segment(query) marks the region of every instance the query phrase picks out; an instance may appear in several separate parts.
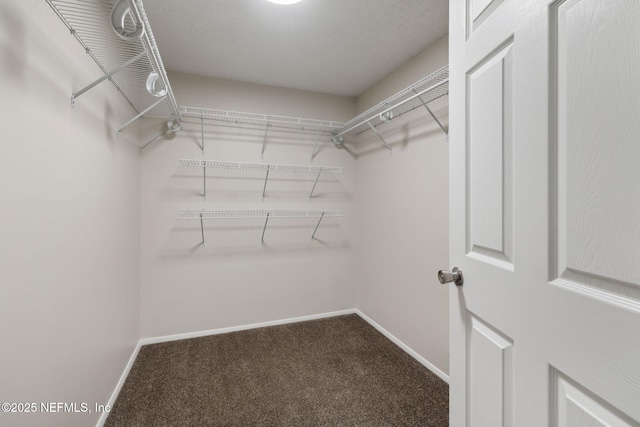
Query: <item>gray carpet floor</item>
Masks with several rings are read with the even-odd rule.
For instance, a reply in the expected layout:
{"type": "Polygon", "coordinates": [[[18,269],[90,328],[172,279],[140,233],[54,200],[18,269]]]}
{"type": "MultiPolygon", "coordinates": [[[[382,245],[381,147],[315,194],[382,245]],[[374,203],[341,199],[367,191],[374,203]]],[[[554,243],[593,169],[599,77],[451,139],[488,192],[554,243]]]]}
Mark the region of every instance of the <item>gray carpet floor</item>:
{"type": "Polygon", "coordinates": [[[107,420],[106,426],[376,426],[448,426],[448,385],[360,318],[354,314],[324,319],[151,345],[143,346],[107,420]]]}

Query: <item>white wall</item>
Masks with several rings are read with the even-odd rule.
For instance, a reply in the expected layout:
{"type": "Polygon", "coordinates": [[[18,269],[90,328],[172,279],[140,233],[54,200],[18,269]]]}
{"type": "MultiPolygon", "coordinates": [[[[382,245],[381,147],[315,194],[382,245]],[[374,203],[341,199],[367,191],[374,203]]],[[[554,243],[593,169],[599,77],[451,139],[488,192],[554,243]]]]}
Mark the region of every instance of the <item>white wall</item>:
{"type": "MultiPolygon", "coordinates": [[[[134,114],[111,85],[107,82],[82,96],[75,109],[70,106],[70,94],[99,76],[99,71],[44,1],[9,0],[0,2],[0,81],[2,129],[0,181],[0,331],[0,402],[53,402],[106,404],[139,338],[139,171],[138,136],[135,126],[118,139],[114,135],[117,128],[134,114]]],[[[38,425],[59,426],[95,424],[100,414],[0,414],[0,425],[38,425]]]]}
{"type": "MultiPolygon", "coordinates": [[[[222,328],[324,313],[353,308],[355,304],[355,262],[353,253],[354,161],[345,151],[336,149],[327,137],[322,138],[315,162],[310,162],[315,136],[269,131],[264,159],[260,159],[264,130],[248,130],[235,127],[205,126],[205,156],[201,150],[201,129],[199,124],[184,123],[184,129],[173,138],[159,140],[144,150],[142,155],[141,288],[141,337],[154,337],[222,328]],[[184,170],[177,167],[177,159],[197,159],[332,166],[344,166],[344,173],[321,178],[314,199],[307,199],[315,177],[271,174],[265,202],[261,202],[264,174],[210,174],[207,180],[208,198],[204,201],[202,170],[184,170]],[[315,221],[270,220],[263,245],[260,241],[264,220],[206,222],[206,247],[201,246],[200,222],[177,222],[176,213],[183,209],[344,209],[345,217],[338,220],[324,220],[314,241],[310,240],[315,221]]],[[[344,120],[354,115],[355,99],[201,77],[171,72],[170,77],[178,104],[188,106],[331,120],[344,120]]],[[[157,121],[145,120],[143,133],[150,138],[159,130],[157,121]]]]}
{"type": "MultiPolygon", "coordinates": [[[[372,132],[363,133],[355,142],[360,157],[357,169],[358,219],[358,269],[359,273],[356,306],[367,315],[410,347],[444,373],[448,373],[448,290],[437,281],[436,270],[448,268],[448,143],[443,132],[423,108],[397,118],[378,129],[393,149],[393,154],[389,154],[372,132]]],[[[357,99],[357,111],[362,112],[448,63],[448,38],[445,36],[357,99]]],[[[447,97],[429,104],[435,114],[446,126],[448,121],[448,104],[447,97]]]]}

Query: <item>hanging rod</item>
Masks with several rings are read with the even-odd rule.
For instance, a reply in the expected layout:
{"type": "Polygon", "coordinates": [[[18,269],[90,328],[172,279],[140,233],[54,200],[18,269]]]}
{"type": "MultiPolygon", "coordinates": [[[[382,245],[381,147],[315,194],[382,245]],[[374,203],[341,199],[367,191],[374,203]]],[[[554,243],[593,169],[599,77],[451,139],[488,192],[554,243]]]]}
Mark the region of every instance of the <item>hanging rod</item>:
{"type": "Polygon", "coordinates": [[[231,170],[252,172],[266,172],[262,196],[262,202],[265,199],[267,184],[270,172],[298,173],[308,173],[317,174],[314,184],[309,195],[309,199],[312,198],[321,174],[326,173],[342,173],[342,167],[314,166],[282,164],[273,164],[223,161],[211,160],[199,160],[181,159],[177,161],[180,168],[199,169],[203,169],[203,196],[206,200],[206,169],[227,170],[231,170]]]}
{"type": "Polygon", "coordinates": [[[45,0],[104,74],[101,78],[73,94],[72,102],[86,91],[105,80],[109,80],[137,113],[135,117],[120,128],[120,130],[151,110],[155,110],[155,114],[173,121],[178,128],[180,120],[180,111],[171,88],[150,24],[141,0],[45,0]],[[159,103],[157,98],[162,98],[165,102],[159,103]]]}
{"type": "MultiPolygon", "coordinates": [[[[344,123],[343,127],[334,133],[334,138],[339,138],[346,134],[358,135],[363,132],[373,129],[395,118],[421,107],[426,107],[430,114],[438,123],[444,131],[444,128],[428,107],[427,104],[449,94],[449,72],[448,65],[439,69],[399,92],[381,102],[350,120],[344,123]]],[[[384,145],[389,148],[385,141],[381,138],[384,145]]]]}
{"type": "Polygon", "coordinates": [[[204,229],[204,220],[224,220],[247,219],[265,219],[261,238],[261,242],[264,243],[264,238],[269,220],[275,218],[291,218],[318,219],[311,238],[313,240],[322,220],[328,217],[343,217],[343,211],[335,210],[203,210],[199,211],[183,210],[178,212],[178,220],[192,220],[199,221],[201,227],[202,245],[206,245],[204,229]]]}

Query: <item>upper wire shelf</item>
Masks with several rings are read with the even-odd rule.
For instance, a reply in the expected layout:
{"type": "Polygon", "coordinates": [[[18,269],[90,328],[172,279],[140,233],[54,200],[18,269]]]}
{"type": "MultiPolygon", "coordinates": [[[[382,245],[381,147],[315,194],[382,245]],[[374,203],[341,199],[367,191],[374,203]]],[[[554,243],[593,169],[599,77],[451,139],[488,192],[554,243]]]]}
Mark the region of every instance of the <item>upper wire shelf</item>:
{"type": "Polygon", "coordinates": [[[316,133],[324,133],[329,134],[341,128],[344,124],[343,122],[292,117],[252,113],[200,108],[194,107],[180,106],[180,113],[183,118],[192,118],[207,121],[221,122],[239,125],[245,125],[263,128],[265,127],[287,129],[301,132],[316,133]]]}
{"type": "Polygon", "coordinates": [[[344,122],[272,115],[211,109],[195,107],[179,106],[181,117],[200,123],[202,130],[202,149],[204,155],[204,126],[205,122],[219,125],[224,124],[230,124],[234,126],[240,125],[256,129],[263,129],[264,133],[261,154],[263,159],[268,136],[269,129],[278,129],[290,132],[310,133],[315,135],[315,142],[310,159],[313,162],[317,152],[317,148],[320,136],[323,135],[333,138],[333,136],[344,124],[344,122]]]}
{"type": "Polygon", "coordinates": [[[371,126],[376,127],[393,119],[418,108],[425,107],[428,103],[449,94],[449,67],[446,65],[369,109],[350,120],[345,122],[343,126],[335,135],[340,136],[349,133],[357,135],[371,128],[371,126]]]}
{"type": "Polygon", "coordinates": [[[167,117],[169,130],[176,131],[180,129],[180,120],[179,109],[173,93],[147,16],[141,0],[45,0],[88,54],[95,62],[103,73],[102,77],[72,95],[72,103],[81,95],[108,78],[137,113],[135,117],[120,128],[119,132],[138,118],[152,111],[155,116],[167,117]]]}

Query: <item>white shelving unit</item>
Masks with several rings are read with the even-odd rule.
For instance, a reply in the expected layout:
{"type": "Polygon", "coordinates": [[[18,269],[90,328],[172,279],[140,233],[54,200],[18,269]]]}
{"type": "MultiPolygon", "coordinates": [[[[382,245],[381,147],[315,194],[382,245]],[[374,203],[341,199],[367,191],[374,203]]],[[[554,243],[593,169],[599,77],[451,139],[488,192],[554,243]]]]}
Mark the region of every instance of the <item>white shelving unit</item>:
{"type": "Polygon", "coordinates": [[[200,123],[202,131],[202,150],[205,151],[204,124],[215,125],[240,126],[255,129],[264,130],[261,158],[264,158],[264,154],[267,143],[269,132],[275,130],[299,133],[314,134],[316,138],[310,160],[314,160],[319,140],[321,136],[332,138],[335,132],[343,127],[344,122],[282,116],[211,109],[195,107],[180,106],[179,111],[185,122],[200,123]]]}
{"type": "Polygon", "coordinates": [[[262,201],[264,201],[268,182],[271,173],[316,174],[316,178],[308,198],[311,199],[322,174],[337,173],[342,173],[342,167],[313,166],[281,164],[274,164],[239,162],[208,160],[201,160],[181,159],[177,161],[180,169],[187,170],[202,170],[203,176],[203,196],[206,200],[207,192],[206,180],[207,178],[207,170],[214,171],[225,171],[223,170],[253,173],[265,172],[265,177],[262,196],[262,201]]]}
{"type": "Polygon", "coordinates": [[[261,219],[265,220],[260,241],[264,244],[265,233],[270,219],[282,218],[295,219],[318,219],[310,239],[313,240],[323,219],[330,217],[339,217],[343,216],[343,211],[335,210],[199,210],[183,210],[178,213],[177,219],[180,221],[199,221],[201,230],[202,246],[206,244],[204,228],[204,222],[214,220],[240,220],[261,219]]]}
{"type": "MultiPolygon", "coordinates": [[[[429,107],[429,103],[449,94],[449,70],[447,65],[426,76],[418,81],[348,121],[338,130],[334,132],[333,141],[336,145],[343,145],[345,134],[358,135],[368,130],[375,132],[385,147],[391,152],[391,148],[376,128],[392,120],[418,108],[425,108],[430,115],[437,123],[448,138],[448,131],[437,118],[429,107]]],[[[349,151],[352,156],[357,159],[355,154],[349,151]]]]}
{"type": "Polygon", "coordinates": [[[167,118],[167,129],[145,144],[142,148],[154,141],[167,131],[176,132],[181,129],[179,108],[174,96],[147,16],[141,0],[45,0],[100,69],[103,75],[98,79],[72,94],[72,106],[80,96],[105,80],[111,82],[137,114],[118,129],[118,133],[142,116],[146,115],[167,118]]]}

